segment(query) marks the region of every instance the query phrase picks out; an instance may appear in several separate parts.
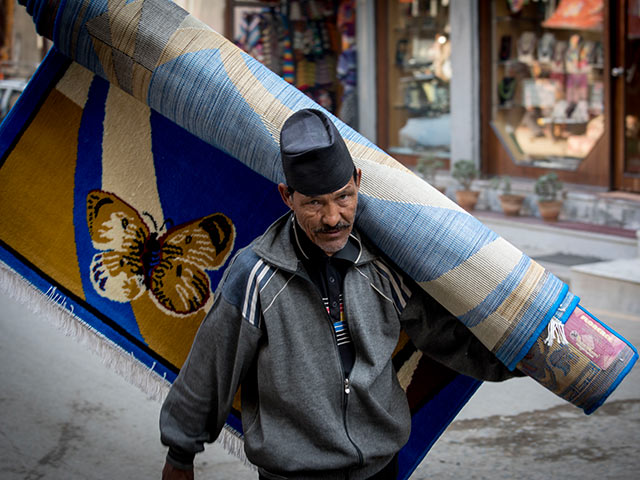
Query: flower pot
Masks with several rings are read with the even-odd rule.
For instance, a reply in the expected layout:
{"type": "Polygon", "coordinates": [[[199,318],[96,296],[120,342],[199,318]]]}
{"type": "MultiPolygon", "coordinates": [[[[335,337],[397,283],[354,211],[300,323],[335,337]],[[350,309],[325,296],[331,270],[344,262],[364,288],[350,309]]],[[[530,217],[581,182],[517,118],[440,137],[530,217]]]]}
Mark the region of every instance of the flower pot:
{"type": "Polygon", "coordinates": [[[560,213],[562,209],[563,202],[555,200],[553,201],[538,201],[538,205],[541,217],[544,221],[553,222],[557,221],[560,213]]]}
{"type": "Polygon", "coordinates": [[[457,202],[461,207],[470,212],[474,210],[476,204],[480,193],[479,191],[465,190],[459,190],[455,192],[457,202]]]}
{"type": "Polygon", "coordinates": [[[505,215],[512,216],[517,216],[523,204],[525,197],[521,195],[508,194],[504,194],[499,196],[500,201],[502,209],[505,215]]]}

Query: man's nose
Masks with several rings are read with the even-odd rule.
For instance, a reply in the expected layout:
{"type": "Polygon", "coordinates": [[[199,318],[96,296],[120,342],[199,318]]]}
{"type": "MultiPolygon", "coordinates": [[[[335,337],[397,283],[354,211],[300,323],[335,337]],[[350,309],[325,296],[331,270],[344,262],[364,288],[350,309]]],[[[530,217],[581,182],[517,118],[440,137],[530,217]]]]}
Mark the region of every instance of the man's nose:
{"type": "Polygon", "coordinates": [[[338,206],[332,202],[328,202],[323,209],[323,213],[322,220],[325,225],[334,226],[340,222],[340,210],[338,206]]]}

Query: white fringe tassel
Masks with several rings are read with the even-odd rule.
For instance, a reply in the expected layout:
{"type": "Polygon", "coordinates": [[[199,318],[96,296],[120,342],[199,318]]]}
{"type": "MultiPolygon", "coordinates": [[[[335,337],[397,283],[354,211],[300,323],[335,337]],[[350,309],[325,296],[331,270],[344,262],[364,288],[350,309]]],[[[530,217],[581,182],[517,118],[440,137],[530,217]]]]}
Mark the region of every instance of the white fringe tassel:
{"type": "Polygon", "coordinates": [[[64,297],[56,292],[54,287],[46,294],[37,289],[21,276],[3,262],[0,262],[0,291],[27,307],[34,313],[45,318],[58,328],[66,335],[74,338],[82,344],[88,347],[100,357],[105,365],[123,377],[130,383],[139,388],[152,399],[162,401],[168,392],[170,384],[166,379],[153,370],[155,362],[150,369],[141,364],[133,355],[111,341],[102,334],[87,324],[64,305],[64,297]]]}
{"type": "Polygon", "coordinates": [[[226,451],[240,460],[249,468],[257,471],[257,467],[247,459],[244,449],[244,442],[241,436],[233,429],[225,425],[217,440],[217,443],[221,444],[226,451]]]}
{"type": "MultiPolygon", "coordinates": [[[[0,291],[28,308],[34,313],[45,318],[65,334],[77,340],[99,356],[104,364],[147,394],[149,398],[161,402],[166,396],[172,384],[153,370],[155,362],[150,369],[141,364],[132,353],[126,351],[99,332],[87,324],[64,305],[63,296],[55,293],[55,288],[50,289],[49,294],[42,292],[0,260],[0,291]]],[[[253,470],[257,468],[250,463],[245,454],[243,440],[233,429],[225,427],[217,440],[227,451],[253,470]]]]}
{"type": "Polygon", "coordinates": [[[559,345],[563,345],[568,343],[565,335],[564,326],[562,322],[554,316],[549,323],[547,331],[547,336],[544,342],[547,346],[551,347],[553,345],[554,341],[558,341],[559,345]]]}

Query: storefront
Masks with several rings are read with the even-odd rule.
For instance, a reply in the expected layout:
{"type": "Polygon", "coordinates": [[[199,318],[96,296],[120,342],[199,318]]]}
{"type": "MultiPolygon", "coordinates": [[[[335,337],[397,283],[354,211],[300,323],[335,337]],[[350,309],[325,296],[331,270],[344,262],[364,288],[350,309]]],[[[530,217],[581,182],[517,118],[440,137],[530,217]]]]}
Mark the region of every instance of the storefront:
{"type": "Polygon", "coordinates": [[[227,0],[227,35],[278,73],[404,163],[413,167],[420,158],[436,159],[444,169],[461,159],[474,159],[485,176],[505,175],[532,179],[554,170],[565,183],[593,187],[598,191],[620,190],[640,193],[640,0],[498,0],[471,2],[464,0],[326,0],[248,1],[227,0]]]}
{"type": "Polygon", "coordinates": [[[480,44],[483,117],[481,123],[483,169],[487,173],[534,177],[551,168],[566,182],[614,189],[640,192],[640,44],[640,2],[633,0],[605,2],[601,0],[517,1],[494,0],[480,3],[480,44]]]}
{"type": "Polygon", "coordinates": [[[484,174],[535,178],[547,171],[556,171],[561,179],[572,184],[592,185],[608,189],[640,192],[640,13],[640,2],[636,0],[496,0],[471,3],[454,0],[418,1],[379,1],[377,5],[377,49],[381,63],[378,70],[378,117],[387,121],[378,123],[378,145],[406,163],[413,164],[417,158],[427,156],[447,159],[476,158],[484,174]],[[459,141],[477,144],[462,156],[455,153],[459,141]],[[479,132],[466,135],[460,129],[466,121],[473,131],[476,121],[479,132]],[[476,38],[471,44],[460,29],[468,27],[476,38]],[[477,50],[477,59],[469,50],[477,50]]]}

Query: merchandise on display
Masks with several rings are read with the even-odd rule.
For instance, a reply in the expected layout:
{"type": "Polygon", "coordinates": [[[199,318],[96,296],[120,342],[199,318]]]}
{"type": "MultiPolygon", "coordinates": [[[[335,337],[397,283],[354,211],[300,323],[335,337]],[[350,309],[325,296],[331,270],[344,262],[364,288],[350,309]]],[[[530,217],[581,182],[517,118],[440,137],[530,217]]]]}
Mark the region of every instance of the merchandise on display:
{"type": "Polygon", "coordinates": [[[496,8],[494,64],[495,97],[492,122],[498,135],[502,137],[517,163],[545,166],[551,163],[563,168],[575,168],[589,153],[603,131],[599,127],[604,109],[603,81],[602,2],[564,0],[559,2],[525,2],[496,0],[496,8]],[[512,39],[516,39],[514,53],[511,47],[512,39]],[[573,18],[582,15],[582,20],[573,18]]]}
{"type": "Polygon", "coordinates": [[[508,61],[511,57],[511,48],[512,39],[510,35],[504,35],[501,37],[500,50],[499,57],[500,61],[508,61]]]}
{"type": "Polygon", "coordinates": [[[356,9],[354,0],[288,0],[278,1],[256,0],[252,2],[232,2],[234,14],[236,18],[234,40],[236,44],[275,73],[304,92],[315,101],[353,127],[357,129],[357,102],[354,102],[357,77],[355,30],[356,9]]]}
{"type": "Polygon", "coordinates": [[[450,148],[450,110],[451,50],[448,1],[435,0],[426,2],[404,1],[389,3],[388,12],[390,26],[389,37],[391,51],[395,52],[388,81],[393,88],[389,121],[390,129],[390,150],[396,153],[423,154],[427,153],[437,157],[448,158],[450,148]]]}
{"type": "Polygon", "coordinates": [[[515,78],[511,77],[504,77],[499,84],[499,96],[501,104],[505,104],[513,100],[516,84],[515,78]]]}
{"type": "Polygon", "coordinates": [[[545,32],[542,36],[538,42],[537,49],[537,57],[540,62],[550,62],[552,58],[556,41],[555,35],[550,32],[545,32]]]}
{"type": "Polygon", "coordinates": [[[523,32],[519,38],[517,46],[518,57],[518,61],[529,64],[533,62],[536,44],[536,36],[534,32],[527,31],[523,32]]]}

